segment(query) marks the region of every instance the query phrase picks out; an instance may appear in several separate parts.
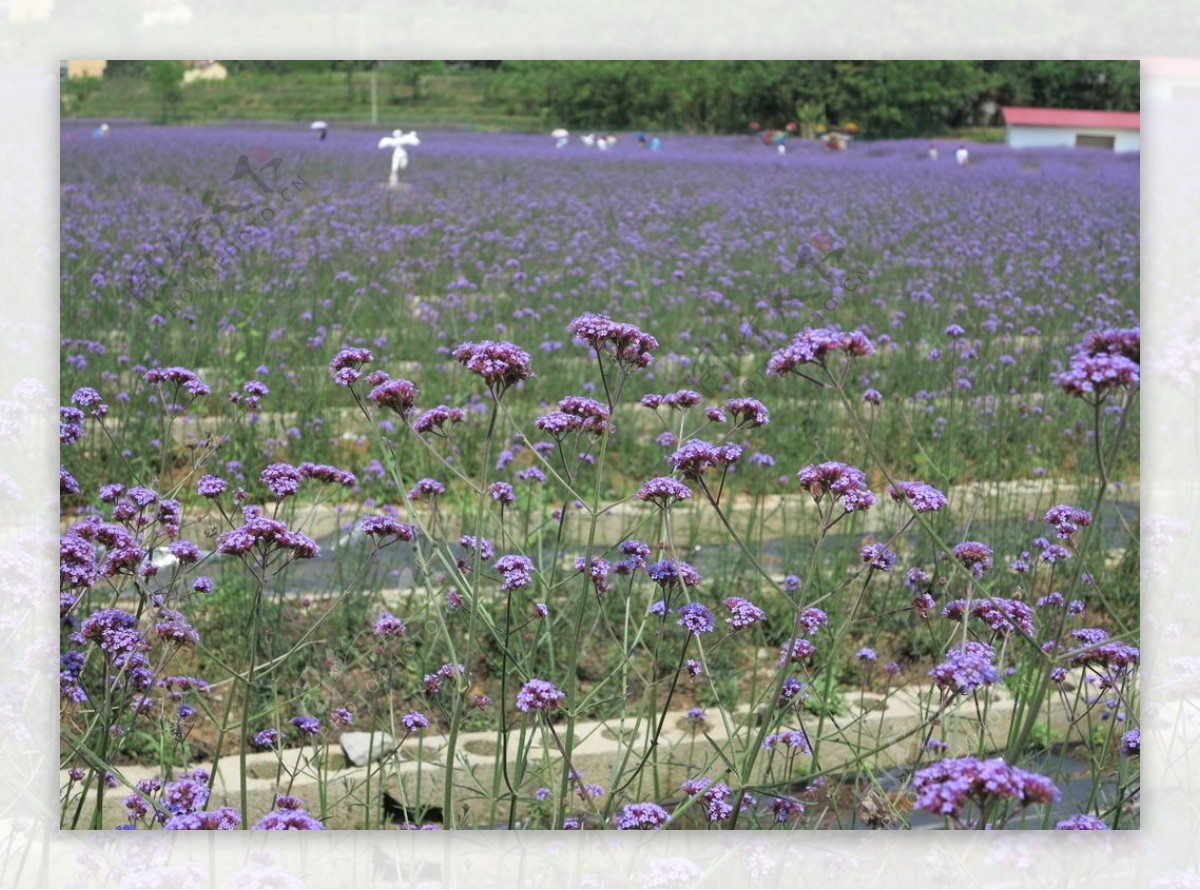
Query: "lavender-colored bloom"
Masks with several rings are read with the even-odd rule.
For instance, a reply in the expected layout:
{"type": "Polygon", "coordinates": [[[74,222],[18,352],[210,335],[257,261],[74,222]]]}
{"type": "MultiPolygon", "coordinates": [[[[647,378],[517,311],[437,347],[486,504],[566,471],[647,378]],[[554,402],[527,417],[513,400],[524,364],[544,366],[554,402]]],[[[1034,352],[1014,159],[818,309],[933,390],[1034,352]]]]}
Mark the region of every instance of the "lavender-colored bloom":
{"type": "Polygon", "coordinates": [[[327,830],[321,822],[300,807],[302,802],[293,797],[280,796],[276,801],[276,808],[259,820],[250,830],[327,830]]]}
{"type": "Polygon", "coordinates": [[[217,539],[217,552],[227,555],[245,555],[258,546],[263,551],[277,548],[291,551],[292,555],[297,558],[313,558],[319,555],[319,548],[314,541],[301,533],[290,530],[281,522],[258,516],[248,520],[245,524],[233,530],[222,533],[217,539]]]}
{"type": "Polygon", "coordinates": [[[945,495],[934,487],[920,481],[898,481],[893,485],[889,485],[886,492],[893,500],[898,501],[908,499],[916,513],[925,513],[937,511],[947,505],[948,501],[945,495]]]}
{"type": "Polygon", "coordinates": [[[782,685],[777,702],[778,707],[786,707],[791,704],[796,697],[804,690],[806,684],[793,677],[789,677],[782,685]]]}
{"type": "Polygon", "coordinates": [[[242,821],[240,813],[233,807],[225,806],[212,811],[203,811],[174,815],[163,824],[163,830],[235,830],[240,827],[242,821]]]}
{"type": "Polygon", "coordinates": [[[419,500],[427,498],[435,498],[445,493],[446,490],[444,485],[438,481],[431,478],[423,478],[417,482],[415,486],[407,493],[408,500],[419,500]]]}
{"type": "Polygon", "coordinates": [[[533,376],[530,355],[511,342],[486,340],[478,343],[468,342],[459,345],[452,351],[452,357],[470,371],[482,377],[495,397],[499,398],[508,388],[533,376]]]}
{"type": "Polygon", "coordinates": [[[1092,514],[1088,511],[1073,507],[1069,505],[1057,505],[1046,512],[1044,522],[1055,526],[1057,536],[1064,539],[1068,538],[1081,527],[1089,526],[1092,521],[1092,514]]]}
{"type": "Polygon", "coordinates": [[[731,616],[725,620],[736,630],[744,628],[766,619],[766,612],[742,597],[728,597],[722,602],[730,610],[731,616]]]}
{"type": "Polygon", "coordinates": [[[674,503],[691,497],[692,493],[688,487],[672,477],[657,477],[644,483],[637,493],[637,498],[654,503],[661,508],[665,509],[674,503]]]}
{"type": "Polygon", "coordinates": [[[952,553],[975,578],[981,578],[992,566],[992,549],[986,545],[979,542],[967,541],[959,544],[952,548],[952,553]]]}
{"type": "Polygon", "coordinates": [[[521,589],[532,583],[532,576],[534,569],[532,561],[526,557],[514,554],[508,554],[499,558],[494,566],[496,570],[502,573],[504,577],[503,590],[510,591],[521,589]]]}
{"type": "Polygon", "coordinates": [[[465,421],[466,415],[462,409],[448,407],[444,405],[441,405],[423,412],[412,422],[412,429],[418,433],[434,432],[445,436],[447,425],[465,421]]]}
{"type": "Polygon", "coordinates": [[[680,786],[684,794],[691,797],[701,793],[712,781],[704,776],[686,779],[680,786]]]}
{"type": "Polygon", "coordinates": [[[144,373],[143,380],[147,383],[155,384],[166,383],[174,383],[177,388],[181,388],[194,398],[209,395],[212,391],[195,373],[185,368],[175,366],[171,367],[152,369],[144,373]]]}
{"type": "Polygon", "coordinates": [[[811,607],[803,610],[797,619],[797,624],[802,627],[805,633],[810,636],[818,632],[820,628],[828,624],[828,615],[822,610],[815,607],[811,607]]]}
{"type": "Polygon", "coordinates": [[[404,379],[390,379],[372,389],[368,395],[369,399],[379,406],[393,411],[402,418],[406,418],[414,410],[415,402],[419,392],[416,386],[411,381],[404,379]]]}
{"type": "Polygon", "coordinates": [[[868,647],[863,647],[855,654],[855,658],[861,661],[872,662],[877,661],[877,655],[874,650],[868,647]]]}
{"type": "Polygon", "coordinates": [[[207,474],[199,479],[197,483],[197,491],[200,496],[208,498],[216,498],[226,490],[227,484],[225,480],[215,475],[207,474]]]}
{"type": "Polygon", "coordinates": [[[1080,397],[1102,397],[1115,388],[1121,387],[1133,391],[1140,386],[1140,364],[1123,356],[1103,354],[1093,355],[1078,353],[1071,357],[1068,370],[1054,376],[1054,381],[1069,395],[1080,397]]]}
{"type": "Polygon", "coordinates": [[[209,798],[207,783],[210,774],[203,769],[183,770],[176,781],[167,784],[163,791],[161,802],[164,809],[173,815],[177,815],[197,812],[203,809],[209,798]]]}
{"type": "Polygon", "coordinates": [[[417,711],[413,711],[406,714],[401,718],[401,722],[409,733],[415,732],[429,727],[429,720],[421,713],[417,711]]]}
{"type": "Polygon", "coordinates": [[[280,740],[280,734],[278,730],[273,728],[269,728],[256,733],[251,740],[251,745],[255,750],[262,751],[273,749],[277,745],[280,740]]]}
{"type": "Polygon", "coordinates": [[[763,403],[753,398],[734,398],[725,402],[724,407],[737,421],[737,427],[753,428],[764,427],[770,423],[769,413],[763,403]]]}
{"type": "Polygon", "coordinates": [[[1024,805],[1032,803],[1057,801],[1062,795],[1048,778],[1010,766],[1001,758],[982,761],[974,756],[944,760],[917,771],[913,776],[916,795],[915,808],[939,815],[959,816],[970,801],[982,805],[999,798],[1013,799],[1024,805]]]}
{"type": "MultiPolygon", "coordinates": [[[[970,614],[986,623],[992,630],[1005,634],[1011,633],[1016,629],[1027,636],[1032,636],[1034,632],[1032,609],[1024,602],[996,597],[975,599],[970,602],[970,614]]],[[[967,600],[957,599],[947,603],[942,613],[943,617],[953,620],[963,620],[966,614],[967,600]]]]}
{"type": "Polygon", "coordinates": [[[869,388],[863,391],[862,400],[874,406],[880,405],[882,401],[882,394],[877,390],[873,388],[869,388]]]}
{"type": "Polygon", "coordinates": [[[393,537],[406,542],[411,542],[415,537],[416,531],[413,526],[399,521],[388,515],[377,515],[366,517],[360,521],[359,530],[363,533],[372,537],[381,538],[393,537]]]}
{"type": "Polygon", "coordinates": [[[687,442],[667,459],[675,471],[681,473],[685,478],[698,481],[706,470],[716,467],[726,470],[741,457],[742,449],[738,446],[730,444],[715,446],[703,440],[694,439],[687,442]]]}
{"type": "Polygon", "coordinates": [[[316,464],[309,462],[304,462],[297,468],[304,477],[322,482],[341,485],[347,487],[353,487],[357,485],[357,479],[353,473],[330,465],[316,464]]]}
{"type": "Polygon", "coordinates": [[[950,650],[947,654],[946,660],[927,673],[933,677],[939,688],[959,694],[966,694],[983,685],[997,683],[1000,679],[999,673],[993,664],[995,653],[992,647],[977,641],[968,641],[962,648],[950,650]]]}
{"type": "Polygon", "coordinates": [[[1102,820],[1094,816],[1083,814],[1077,814],[1055,823],[1055,830],[1110,830],[1110,827],[1102,820]]]}
{"type": "Polygon", "coordinates": [[[329,363],[331,375],[338,385],[348,386],[357,380],[360,375],[359,369],[361,365],[374,360],[374,355],[366,348],[350,348],[339,351],[329,363]]]}
{"type": "Polygon", "coordinates": [[[405,635],[407,630],[404,622],[387,611],[383,611],[375,623],[373,631],[376,636],[393,637],[401,637],[405,635]]]}
{"type": "Polygon", "coordinates": [[[311,739],[316,733],[320,731],[320,721],[313,717],[305,715],[302,715],[291,718],[289,723],[294,726],[304,739],[311,739]]]}
{"type": "Polygon", "coordinates": [[[816,647],[812,642],[803,638],[795,638],[784,645],[781,650],[779,665],[787,663],[801,663],[816,653],[816,647]]]}
{"type": "Polygon", "coordinates": [[[598,594],[603,594],[608,592],[610,588],[609,576],[611,568],[607,561],[599,557],[593,557],[590,562],[590,569],[584,557],[578,557],[574,565],[576,570],[581,572],[587,569],[593,586],[598,594]]]}
{"type": "Polygon", "coordinates": [[[788,574],[784,579],[781,585],[782,589],[787,592],[796,592],[802,587],[802,580],[797,576],[793,574],[788,574]]]}
{"type": "Polygon", "coordinates": [[[798,750],[811,755],[811,745],[805,733],[801,730],[796,729],[768,735],[763,744],[764,749],[771,750],[781,747],[793,751],[798,750]]]}
{"type": "Polygon", "coordinates": [[[275,463],[264,469],[259,478],[277,498],[282,498],[293,495],[297,492],[304,477],[299,469],[287,463],[275,463]]]}
{"type": "Polygon", "coordinates": [[[859,331],[846,333],[824,328],[818,329],[807,329],[796,334],[788,346],[774,353],[768,363],[767,374],[774,376],[784,376],[795,371],[797,367],[810,363],[824,365],[829,352],[840,351],[851,357],[872,355],[875,351],[873,344],[859,331]]]}
{"type": "Polygon", "coordinates": [[[1130,757],[1140,755],[1140,729],[1135,728],[1124,733],[1122,737],[1120,752],[1123,757],[1130,757]]]}
{"type": "Polygon", "coordinates": [[[494,549],[491,543],[485,538],[480,538],[477,540],[475,536],[469,535],[462,535],[459,540],[459,545],[469,551],[473,551],[478,550],[482,560],[491,560],[494,555],[494,549]]]}
{"type": "Polygon", "coordinates": [[[844,509],[849,512],[869,510],[876,500],[866,485],[866,475],[859,469],[840,462],[826,462],[820,464],[807,466],[797,474],[800,484],[806,489],[816,502],[820,502],[827,492],[832,497],[840,497],[844,509]]]}
{"type": "Polygon", "coordinates": [[[661,587],[665,588],[673,584],[681,583],[688,588],[693,587],[700,583],[701,577],[691,565],[682,561],[676,563],[671,560],[663,560],[647,566],[646,571],[648,576],[661,587]]]}
{"type": "Polygon", "coordinates": [[[555,710],[565,696],[563,692],[548,681],[532,678],[521,687],[516,699],[516,705],[519,710],[526,712],[533,710],[550,711],[555,710]]]}
{"type": "Polygon", "coordinates": [[[890,572],[895,562],[895,554],[883,544],[871,544],[863,547],[860,553],[860,558],[865,564],[873,569],[884,572],[890,572]]]}
{"type": "Polygon", "coordinates": [[[713,631],[715,627],[714,619],[710,610],[698,603],[686,603],[677,610],[680,617],[677,624],[687,630],[692,634],[696,635],[713,631]]]}
{"type": "Polygon", "coordinates": [[[488,486],[488,491],[492,498],[503,506],[515,503],[516,498],[513,487],[509,483],[503,482],[494,482],[488,486]]]}
{"type": "Polygon", "coordinates": [[[590,346],[599,354],[609,354],[625,371],[648,367],[653,360],[652,351],[660,346],[657,339],[643,332],[632,324],[613,322],[608,316],[586,313],[570,322],[567,329],[581,341],[590,346]]]}
{"type": "Polygon", "coordinates": [[[662,807],[652,802],[640,802],[625,805],[618,816],[616,826],[618,830],[659,830],[668,822],[670,817],[662,807]]]}

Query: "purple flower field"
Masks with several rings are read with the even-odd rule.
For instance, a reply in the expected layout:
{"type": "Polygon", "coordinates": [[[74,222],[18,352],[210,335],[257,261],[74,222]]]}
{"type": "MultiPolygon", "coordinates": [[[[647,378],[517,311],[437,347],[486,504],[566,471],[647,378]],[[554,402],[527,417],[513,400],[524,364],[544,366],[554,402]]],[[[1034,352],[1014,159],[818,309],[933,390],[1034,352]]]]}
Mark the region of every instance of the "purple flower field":
{"type": "Polygon", "coordinates": [[[387,732],[395,749],[444,738],[448,762],[479,732],[508,753],[484,781],[454,778],[411,788],[389,755],[356,773],[353,800],[403,799],[402,825],[491,828],[910,828],[920,811],[947,828],[1137,827],[1137,753],[1138,591],[1139,190],[1138,157],[972,144],[970,166],[927,160],[927,141],[859,142],[839,153],[797,139],[783,156],[746,137],[672,137],[655,153],[626,138],[606,153],[533,135],[422,132],[396,189],[387,187],[390,158],[373,130],[337,130],[321,143],[307,131],[268,127],[117,127],[106,140],[63,137],[62,168],[62,810],[64,828],[307,829],[386,826],[392,808],[339,802],[331,757],[342,731],[387,732]],[[585,724],[618,719],[637,739],[606,775],[572,766],[585,724]],[[252,804],[249,757],[278,757],[275,804],[252,804]],[[884,777],[872,754],[903,743],[917,754],[884,777]],[[916,723],[901,733],[869,714],[910,707],[916,723]],[[216,780],[211,762],[235,755],[243,776],[216,780]],[[1080,761],[1091,769],[1082,794],[1063,763],[1080,761]],[[984,717],[1006,707],[1012,723],[996,737],[984,717]],[[667,743],[681,731],[692,741],[687,763],[667,743]]]}

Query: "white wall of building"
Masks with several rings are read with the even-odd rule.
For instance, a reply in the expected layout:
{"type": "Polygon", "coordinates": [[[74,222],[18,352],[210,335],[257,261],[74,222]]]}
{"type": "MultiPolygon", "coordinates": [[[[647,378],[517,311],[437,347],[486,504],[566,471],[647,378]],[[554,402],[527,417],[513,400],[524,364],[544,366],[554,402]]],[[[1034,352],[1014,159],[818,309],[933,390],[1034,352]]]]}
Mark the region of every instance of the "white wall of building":
{"type": "Polygon", "coordinates": [[[1140,131],[1105,128],[1080,128],[1016,125],[1007,125],[1006,130],[1006,142],[1012,148],[1075,147],[1076,135],[1114,136],[1114,152],[1140,151],[1140,131]]]}

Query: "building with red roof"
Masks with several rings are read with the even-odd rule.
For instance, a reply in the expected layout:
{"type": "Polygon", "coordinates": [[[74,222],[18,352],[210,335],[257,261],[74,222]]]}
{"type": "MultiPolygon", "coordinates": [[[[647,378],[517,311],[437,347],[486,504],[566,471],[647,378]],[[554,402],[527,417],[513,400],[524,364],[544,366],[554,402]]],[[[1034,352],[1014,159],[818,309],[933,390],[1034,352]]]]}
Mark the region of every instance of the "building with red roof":
{"type": "Polygon", "coordinates": [[[1050,147],[1098,148],[1119,152],[1140,151],[1140,112],[1014,107],[1003,107],[1001,111],[1006,125],[1006,144],[1015,148],[1050,147]]]}

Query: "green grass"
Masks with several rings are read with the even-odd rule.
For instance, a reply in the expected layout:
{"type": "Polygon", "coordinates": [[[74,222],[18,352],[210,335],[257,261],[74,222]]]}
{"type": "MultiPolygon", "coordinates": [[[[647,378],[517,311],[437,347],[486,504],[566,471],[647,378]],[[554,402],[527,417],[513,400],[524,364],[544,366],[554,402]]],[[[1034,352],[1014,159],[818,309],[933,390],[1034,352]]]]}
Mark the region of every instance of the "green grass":
{"type": "MultiPolygon", "coordinates": [[[[169,123],[199,123],[228,120],[260,120],[305,122],[320,118],[333,123],[371,124],[371,90],[369,73],[357,72],[348,80],[345,74],[301,74],[289,76],[238,74],[221,81],[201,81],[183,86],[183,100],[169,112],[169,123]]],[[[406,127],[516,131],[542,129],[537,117],[504,111],[488,98],[482,78],[468,73],[426,76],[421,80],[420,97],[414,101],[410,87],[385,68],[379,72],[377,86],[377,111],[379,124],[402,123],[406,127]]],[[[63,117],[161,120],[162,107],[143,79],[127,77],[106,77],[89,89],[75,86],[64,88],[63,117]]]]}

